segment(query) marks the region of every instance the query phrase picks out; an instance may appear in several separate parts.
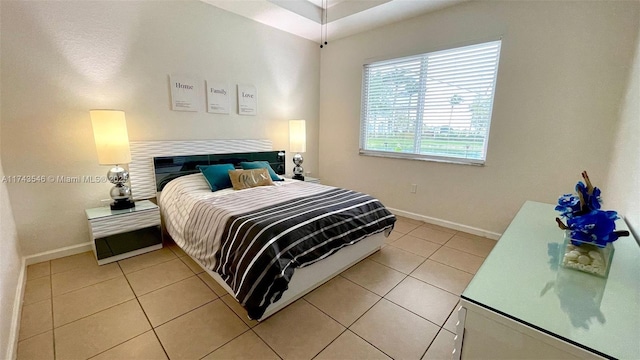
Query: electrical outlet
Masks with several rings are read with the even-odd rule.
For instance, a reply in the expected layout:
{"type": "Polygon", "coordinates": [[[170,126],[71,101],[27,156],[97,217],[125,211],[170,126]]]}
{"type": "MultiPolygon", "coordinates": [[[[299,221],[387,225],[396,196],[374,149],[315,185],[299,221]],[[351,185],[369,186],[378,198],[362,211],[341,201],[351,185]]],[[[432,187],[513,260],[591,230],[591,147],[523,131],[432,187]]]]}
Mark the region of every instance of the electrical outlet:
{"type": "Polygon", "coordinates": [[[412,193],[416,193],[417,191],[417,184],[411,184],[411,187],[410,192],[412,193]]]}

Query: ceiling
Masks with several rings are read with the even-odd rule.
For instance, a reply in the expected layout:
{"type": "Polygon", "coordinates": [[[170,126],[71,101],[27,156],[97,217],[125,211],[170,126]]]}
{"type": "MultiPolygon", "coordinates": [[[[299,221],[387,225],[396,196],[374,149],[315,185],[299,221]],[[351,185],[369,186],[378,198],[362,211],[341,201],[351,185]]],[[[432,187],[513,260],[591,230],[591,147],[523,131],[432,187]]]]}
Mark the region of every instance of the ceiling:
{"type": "Polygon", "coordinates": [[[267,25],[302,37],[320,43],[322,34],[323,42],[326,34],[329,41],[338,39],[437,10],[469,0],[201,0],[206,3],[267,25]],[[324,29],[321,24],[327,24],[324,29]]]}

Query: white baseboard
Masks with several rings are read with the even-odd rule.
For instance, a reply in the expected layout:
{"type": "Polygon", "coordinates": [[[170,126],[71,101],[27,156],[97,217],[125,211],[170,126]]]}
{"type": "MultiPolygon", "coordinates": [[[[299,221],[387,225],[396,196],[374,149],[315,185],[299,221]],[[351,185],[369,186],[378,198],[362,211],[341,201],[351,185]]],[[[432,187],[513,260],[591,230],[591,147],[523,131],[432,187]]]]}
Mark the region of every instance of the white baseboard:
{"type": "Polygon", "coordinates": [[[26,269],[25,258],[23,257],[21,261],[21,267],[18,280],[18,286],[15,293],[12,316],[10,327],[8,346],[6,352],[5,358],[12,360],[17,358],[17,349],[19,337],[20,323],[23,297],[26,285],[26,269]]]}
{"type": "Polygon", "coordinates": [[[473,227],[449,221],[431,217],[422,215],[393,208],[387,207],[388,210],[397,215],[424,222],[445,227],[458,231],[462,231],[468,233],[495,240],[498,240],[502,234],[497,233],[486,230],[473,227]]]}
{"type": "Polygon", "coordinates": [[[66,247],[36,254],[23,257],[21,261],[21,267],[18,282],[18,287],[15,294],[8,347],[4,358],[12,360],[17,358],[17,350],[19,335],[22,306],[23,299],[26,286],[27,276],[27,266],[33,264],[73,255],[92,250],[92,242],[87,242],[80,244],[66,247]]]}
{"type": "Polygon", "coordinates": [[[48,251],[32,255],[27,256],[24,258],[26,266],[37,263],[55,259],[68,256],[73,255],[92,250],[92,243],[90,242],[74,245],[58,249],[48,251]]]}

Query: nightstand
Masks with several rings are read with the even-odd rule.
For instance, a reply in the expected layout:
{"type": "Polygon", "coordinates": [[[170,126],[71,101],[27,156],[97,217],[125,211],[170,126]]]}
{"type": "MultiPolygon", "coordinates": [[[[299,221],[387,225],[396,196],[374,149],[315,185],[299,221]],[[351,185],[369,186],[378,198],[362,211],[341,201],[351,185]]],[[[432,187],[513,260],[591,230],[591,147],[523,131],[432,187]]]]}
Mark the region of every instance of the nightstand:
{"type": "Polygon", "coordinates": [[[159,207],[155,204],[148,200],[136,202],[133,208],[121,210],[112,210],[108,207],[93,208],[85,210],[89,224],[92,247],[98,263],[100,265],[112,262],[162,248],[161,224],[159,207]]]}
{"type": "MultiPolygon", "coordinates": [[[[307,176],[305,176],[304,181],[307,182],[315,183],[320,184],[320,179],[315,178],[307,176]]],[[[285,178],[291,179],[293,179],[289,176],[288,176],[285,178]]]]}

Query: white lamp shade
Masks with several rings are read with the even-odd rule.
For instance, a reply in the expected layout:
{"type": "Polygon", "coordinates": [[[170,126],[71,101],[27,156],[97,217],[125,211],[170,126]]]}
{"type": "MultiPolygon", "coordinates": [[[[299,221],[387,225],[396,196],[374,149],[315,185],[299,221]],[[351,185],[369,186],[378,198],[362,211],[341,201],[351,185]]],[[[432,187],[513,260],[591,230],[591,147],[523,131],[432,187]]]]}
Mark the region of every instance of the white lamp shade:
{"type": "Polygon", "coordinates": [[[91,118],[99,164],[104,165],[110,165],[127,164],[131,162],[131,158],[129,144],[128,135],[124,111],[116,110],[90,110],[90,114],[91,118]]]}
{"type": "Polygon", "coordinates": [[[290,150],[291,152],[300,153],[306,152],[306,129],[305,120],[289,120],[289,128],[290,150]]]}

